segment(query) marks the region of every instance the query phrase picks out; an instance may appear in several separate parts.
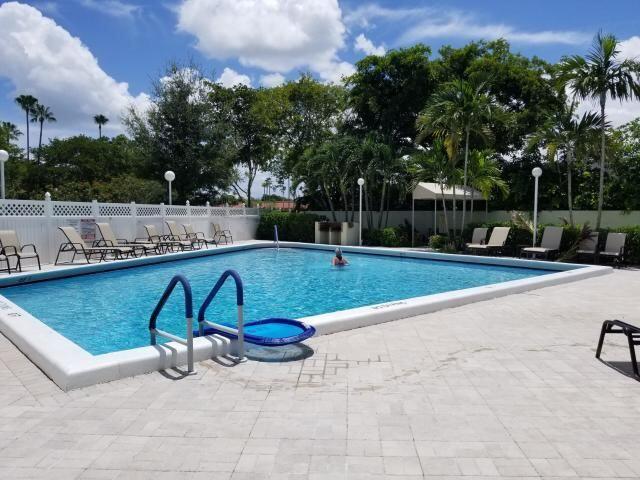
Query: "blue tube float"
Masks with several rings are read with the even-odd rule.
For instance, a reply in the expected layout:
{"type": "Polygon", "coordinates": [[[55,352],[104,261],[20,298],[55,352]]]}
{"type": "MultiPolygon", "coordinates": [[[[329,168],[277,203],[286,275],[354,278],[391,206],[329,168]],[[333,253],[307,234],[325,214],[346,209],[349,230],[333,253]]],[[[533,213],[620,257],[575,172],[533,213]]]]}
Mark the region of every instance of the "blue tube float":
{"type": "MultiPolygon", "coordinates": [[[[313,336],[316,332],[315,328],[304,323],[296,320],[281,318],[269,318],[245,323],[244,328],[244,340],[249,343],[262,346],[277,347],[301,342],[313,336]]],[[[203,330],[202,334],[197,330],[194,331],[194,336],[217,334],[236,340],[237,336],[228,332],[207,325],[203,330]]]]}

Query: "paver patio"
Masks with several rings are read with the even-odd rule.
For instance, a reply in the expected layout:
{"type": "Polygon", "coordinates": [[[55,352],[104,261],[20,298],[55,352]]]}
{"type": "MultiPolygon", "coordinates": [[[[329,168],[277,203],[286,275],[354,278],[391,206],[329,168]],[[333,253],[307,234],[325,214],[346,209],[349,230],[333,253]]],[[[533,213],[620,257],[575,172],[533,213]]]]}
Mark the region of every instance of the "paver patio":
{"type": "Polygon", "coordinates": [[[231,368],[223,362],[209,361],[197,364],[198,375],[183,378],[176,372],[156,373],[63,393],[5,338],[0,336],[0,478],[162,479],[169,478],[235,479],[530,478],[640,478],[640,383],[623,373],[631,370],[624,338],[608,337],[602,357],[622,372],[593,358],[601,322],[608,317],[640,324],[640,272],[622,270],[606,276],[492,300],[385,324],[311,339],[312,357],[283,363],[251,361],[231,368]]]}

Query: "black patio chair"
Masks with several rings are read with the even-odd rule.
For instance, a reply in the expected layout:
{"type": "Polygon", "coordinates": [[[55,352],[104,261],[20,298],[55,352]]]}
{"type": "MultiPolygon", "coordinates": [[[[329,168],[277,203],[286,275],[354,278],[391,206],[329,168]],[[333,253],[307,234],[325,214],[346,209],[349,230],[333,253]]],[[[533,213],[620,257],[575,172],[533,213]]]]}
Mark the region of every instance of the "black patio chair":
{"type": "Polygon", "coordinates": [[[595,358],[600,358],[602,348],[606,333],[623,334],[627,336],[631,360],[633,372],[636,377],[640,379],[640,375],[635,353],[635,346],[640,344],[640,328],[619,320],[606,320],[603,323],[595,358]]]}

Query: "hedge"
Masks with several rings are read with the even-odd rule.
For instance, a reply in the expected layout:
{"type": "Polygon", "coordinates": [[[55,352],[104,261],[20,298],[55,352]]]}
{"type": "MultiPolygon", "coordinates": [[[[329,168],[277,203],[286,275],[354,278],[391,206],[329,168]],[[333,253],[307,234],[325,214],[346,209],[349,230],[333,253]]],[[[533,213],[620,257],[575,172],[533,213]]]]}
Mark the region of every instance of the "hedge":
{"type": "Polygon", "coordinates": [[[274,240],[274,225],[278,225],[278,232],[279,240],[288,241],[314,243],[315,239],[315,222],[325,220],[325,217],[315,214],[291,212],[272,211],[261,214],[256,236],[261,240],[274,240]]]}

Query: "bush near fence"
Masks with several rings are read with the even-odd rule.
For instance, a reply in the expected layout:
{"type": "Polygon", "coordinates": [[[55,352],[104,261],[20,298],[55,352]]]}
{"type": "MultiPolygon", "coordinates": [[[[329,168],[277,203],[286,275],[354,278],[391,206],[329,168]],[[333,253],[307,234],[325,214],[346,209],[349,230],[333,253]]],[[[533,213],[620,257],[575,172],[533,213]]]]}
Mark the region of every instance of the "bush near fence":
{"type": "Polygon", "coordinates": [[[274,240],[274,225],[278,225],[278,230],[279,240],[286,241],[315,243],[315,222],[326,220],[324,216],[306,213],[273,211],[262,213],[260,219],[257,231],[257,239],[264,240],[274,240]]]}
{"type": "MultiPolygon", "coordinates": [[[[493,227],[511,227],[506,245],[506,251],[514,255],[519,254],[519,250],[523,246],[532,244],[532,235],[530,231],[511,222],[490,222],[488,223],[476,223],[470,224],[463,230],[463,237],[465,242],[470,242],[474,228],[481,227],[489,228],[489,236],[493,227]]],[[[606,228],[599,228],[599,250],[603,250],[605,246],[607,234],[611,232],[614,233],[627,233],[625,249],[625,262],[635,265],[640,264],[640,226],[628,226],[630,227],[606,228]]],[[[580,236],[582,225],[558,225],[563,227],[564,231],[560,249],[560,256],[567,252],[580,236]]],[[[554,226],[551,224],[538,225],[538,233],[537,238],[539,243],[546,226],[554,226]]]]}

